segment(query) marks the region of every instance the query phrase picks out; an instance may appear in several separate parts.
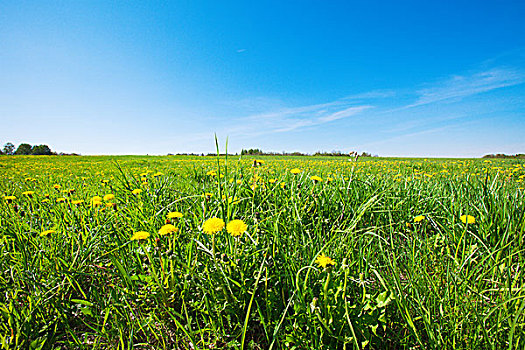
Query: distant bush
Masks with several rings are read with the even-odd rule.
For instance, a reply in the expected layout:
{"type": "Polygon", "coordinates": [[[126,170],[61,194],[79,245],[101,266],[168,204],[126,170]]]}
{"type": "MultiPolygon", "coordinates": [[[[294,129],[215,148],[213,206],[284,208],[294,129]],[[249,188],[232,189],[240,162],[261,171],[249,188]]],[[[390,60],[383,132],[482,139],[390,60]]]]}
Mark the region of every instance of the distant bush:
{"type": "Polygon", "coordinates": [[[525,154],[505,155],[507,154],[487,154],[489,155],[485,155],[481,158],[492,158],[509,159],[525,159],[525,154]]]}

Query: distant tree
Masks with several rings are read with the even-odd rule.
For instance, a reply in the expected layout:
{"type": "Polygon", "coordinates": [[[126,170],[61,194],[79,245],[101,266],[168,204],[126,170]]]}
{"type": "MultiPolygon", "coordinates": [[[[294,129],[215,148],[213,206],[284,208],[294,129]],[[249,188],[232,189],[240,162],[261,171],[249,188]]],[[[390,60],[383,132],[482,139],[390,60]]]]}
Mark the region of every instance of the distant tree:
{"type": "Polygon", "coordinates": [[[28,155],[32,154],[32,147],[31,145],[26,143],[21,143],[23,144],[20,144],[14,153],[16,155],[28,155]]]}
{"type": "Polygon", "coordinates": [[[7,155],[13,155],[15,147],[12,143],[9,142],[5,144],[3,148],[3,153],[7,155]]]}
{"type": "Polygon", "coordinates": [[[52,155],[52,152],[48,145],[40,145],[36,146],[36,145],[32,147],[31,152],[32,155],[52,155]]]}

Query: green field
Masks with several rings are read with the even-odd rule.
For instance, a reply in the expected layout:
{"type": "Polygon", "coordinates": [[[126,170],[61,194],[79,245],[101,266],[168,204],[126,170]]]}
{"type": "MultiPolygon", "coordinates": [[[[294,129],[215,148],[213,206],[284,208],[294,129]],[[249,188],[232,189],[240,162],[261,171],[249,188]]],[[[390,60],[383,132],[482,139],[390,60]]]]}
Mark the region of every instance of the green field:
{"type": "Polygon", "coordinates": [[[97,349],[428,349],[525,349],[525,232],[525,160],[427,159],[400,159],[366,158],[354,163],[342,158],[261,157],[262,165],[253,168],[254,157],[111,157],[1,156],[0,161],[0,270],[0,342],[3,349],[51,349],[74,348],[97,349]]]}

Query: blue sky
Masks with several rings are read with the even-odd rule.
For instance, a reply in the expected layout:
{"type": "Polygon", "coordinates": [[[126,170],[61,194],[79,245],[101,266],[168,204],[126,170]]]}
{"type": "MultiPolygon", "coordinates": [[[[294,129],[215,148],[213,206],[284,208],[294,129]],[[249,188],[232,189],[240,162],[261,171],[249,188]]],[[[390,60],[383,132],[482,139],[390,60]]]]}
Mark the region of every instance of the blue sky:
{"type": "Polygon", "coordinates": [[[158,154],[214,151],[214,133],[223,145],[228,136],[230,152],[248,148],[261,148],[268,151],[365,151],[384,156],[439,156],[476,157],[489,153],[525,153],[525,1],[270,1],[258,2],[236,1],[3,1],[0,5],[0,142],[48,144],[53,150],[86,154],[158,154]]]}

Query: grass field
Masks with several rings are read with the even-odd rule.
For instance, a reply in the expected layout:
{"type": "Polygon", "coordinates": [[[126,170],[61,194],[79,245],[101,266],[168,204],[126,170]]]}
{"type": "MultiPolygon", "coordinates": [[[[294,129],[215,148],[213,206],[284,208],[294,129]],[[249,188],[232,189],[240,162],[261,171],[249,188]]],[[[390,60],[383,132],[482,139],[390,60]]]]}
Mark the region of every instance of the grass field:
{"type": "Polygon", "coordinates": [[[263,157],[261,167],[252,167],[254,157],[76,157],[0,156],[1,191],[0,218],[0,341],[3,349],[31,348],[142,349],[354,349],[525,349],[525,293],[524,286],[525,240],[525,164],[524,160],[424,159],[361,159],[356,163],[338,158],[263,157]]]}

